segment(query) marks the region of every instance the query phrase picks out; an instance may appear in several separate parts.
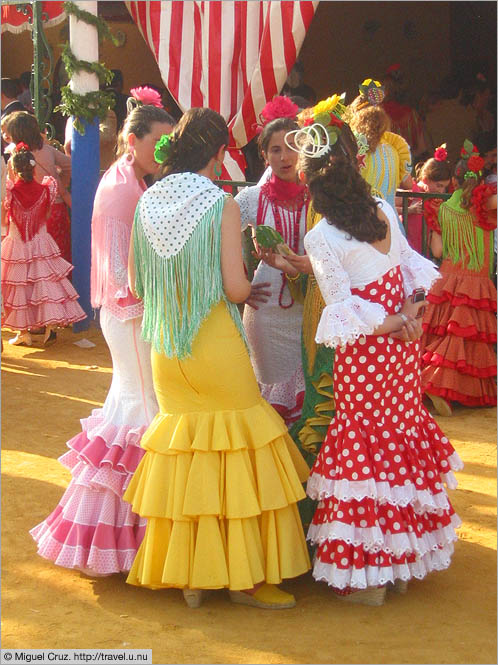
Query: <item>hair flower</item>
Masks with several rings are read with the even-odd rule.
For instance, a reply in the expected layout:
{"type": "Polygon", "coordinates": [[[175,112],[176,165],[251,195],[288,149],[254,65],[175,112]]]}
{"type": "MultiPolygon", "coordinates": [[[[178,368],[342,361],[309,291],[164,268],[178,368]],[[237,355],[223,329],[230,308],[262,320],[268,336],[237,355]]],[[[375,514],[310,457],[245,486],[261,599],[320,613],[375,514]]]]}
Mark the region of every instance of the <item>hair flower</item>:
{"type": "Polygon", "coordinates": [[[448,157],[448,153],[446,149],[446,143],[445,143],[438,147],[437,147],[434,153],[434,159],[437,161],[441,162],[446,161],[447,157],[448,157]]]}
{"type": "Polygon", "coordinates": [[[260,120],[262,125],[264,126],[273,120],[279,118],[284,118],[286,117],[295,118],[300,108],[288,97],[284,96],[275,96],[272,100],[265,105],[260,114],[260,120]]]}
{"type": "Polygon", "coordinates": [[[484,159],[477,154],[473,154],[468,160],[467,165],[467,169],[475,173],[479,173],[485,165],[484,159]]]}
{"type": "Polygon", "coordinates": [[[22,150],[30,151],[30,147],[24,142],[20,141],[22,142],[18,142],[15,147],[16,151],[17,152],[24,151],[22,150]]]}
{"type": "Polygon", "coordinates": [[[170,153],[172,144],[172,134],[164,134],[156,144],[154,152],[154,158],[157,163],[162,164],[168,157],[170,153]]]}
{"type": "Polygon", "coordinates": [[[145,105],[149,105],[158,107],[163,109],[163,105],[161,99],[161,95],[154,89],[147,86],[137,87],[130,90],[130,95],[138,101],[145,105]]]}

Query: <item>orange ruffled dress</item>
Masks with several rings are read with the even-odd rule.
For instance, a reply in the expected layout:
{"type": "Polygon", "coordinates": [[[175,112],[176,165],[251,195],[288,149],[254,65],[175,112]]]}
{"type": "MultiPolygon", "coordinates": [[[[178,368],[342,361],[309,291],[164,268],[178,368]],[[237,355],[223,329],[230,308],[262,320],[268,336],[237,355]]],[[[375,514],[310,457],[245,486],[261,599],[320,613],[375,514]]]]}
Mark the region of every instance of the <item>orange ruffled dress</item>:
{"type": "Polygon", "coordinates": [[[496,226],[496,210],[491,213],[484,210],[484,200],[497,190],[485,185],[480,185],[474,189],[471,210],[465,210],[460,205],[462,190],[457,190],[449,200],[439,206],[439,213],[426,217],[432,230],[442,234],[444,259],[440,269],[443,278],[435,283],[427,297],[428,305],[423,321],[424,335],[422,339],[423,356],[422,385],[424,391],[471,407],[497,405],[497,394],[495,378],[497,371],[496,354],[493,347],[496,342],[496,305],[497,291],[489,275],[493,265],[493,230],[496,226]]]}

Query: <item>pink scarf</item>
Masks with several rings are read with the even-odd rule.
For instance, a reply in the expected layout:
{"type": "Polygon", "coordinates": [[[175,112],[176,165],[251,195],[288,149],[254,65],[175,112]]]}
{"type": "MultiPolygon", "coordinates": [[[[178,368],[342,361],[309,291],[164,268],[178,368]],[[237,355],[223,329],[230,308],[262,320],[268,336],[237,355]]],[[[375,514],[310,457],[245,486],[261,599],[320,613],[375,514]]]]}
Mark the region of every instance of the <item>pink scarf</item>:
{"type": "Polygon", "coordinates": [[[121,157],[105,173],[96,192],[92,220],[91,302],[93,307],[110,306],[116,313],[116,308],[123,310],[120,319],[134,318],[142,313],[140,301],[136,300],[129,291],[127,281],[127,267],[131,233],[135,210],[139,199],[146,188],[145,182],[137,179],[132,166],[128,164],[125,157],[121,157]]]}

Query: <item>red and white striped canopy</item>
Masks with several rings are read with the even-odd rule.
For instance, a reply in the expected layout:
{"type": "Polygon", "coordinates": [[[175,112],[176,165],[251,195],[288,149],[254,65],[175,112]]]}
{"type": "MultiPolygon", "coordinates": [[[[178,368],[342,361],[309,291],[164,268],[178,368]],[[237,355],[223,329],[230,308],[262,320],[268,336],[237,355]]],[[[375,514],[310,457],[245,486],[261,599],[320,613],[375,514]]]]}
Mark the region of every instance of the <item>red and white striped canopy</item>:
{"type": "MultiPolygon", "coordinates": [[[[131,1],[125,3],[157,60],[165,85],[183,111],[193,107],[209,107],[221,113],[228,123],[234,146],[243,147],[255,134],[255,126],[264,105],[281,90],[296,59],[318,3],[310,1],[227,1],[221,2],[172,0],[174,1],[131,1]]],[[[240,175],[226,163],[232,177],[239,179],[240,175]]]]}

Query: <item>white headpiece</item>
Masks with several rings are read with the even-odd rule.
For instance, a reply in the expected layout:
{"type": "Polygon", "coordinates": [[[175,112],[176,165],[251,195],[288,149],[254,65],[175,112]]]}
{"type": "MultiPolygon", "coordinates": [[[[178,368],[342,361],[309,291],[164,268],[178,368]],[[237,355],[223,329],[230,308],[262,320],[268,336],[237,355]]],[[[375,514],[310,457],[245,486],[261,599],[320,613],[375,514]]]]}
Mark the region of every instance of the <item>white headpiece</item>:
{"type": "Polygon", "coordinates": [[[285,134],[284,140],[289,149],[311,158],[319,158],[328,152],[331,147],[329,134],[324,126],[318,122],[301,129],[290,131],[285,134]],[[292,136],[294,139],[294,143],[289,142],[292,136]]]}

